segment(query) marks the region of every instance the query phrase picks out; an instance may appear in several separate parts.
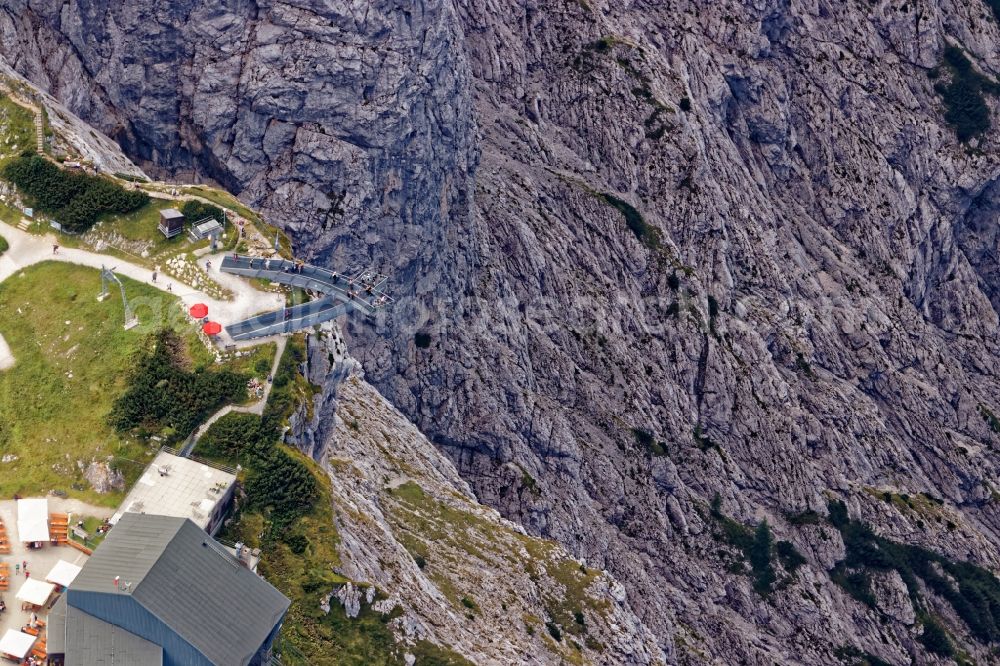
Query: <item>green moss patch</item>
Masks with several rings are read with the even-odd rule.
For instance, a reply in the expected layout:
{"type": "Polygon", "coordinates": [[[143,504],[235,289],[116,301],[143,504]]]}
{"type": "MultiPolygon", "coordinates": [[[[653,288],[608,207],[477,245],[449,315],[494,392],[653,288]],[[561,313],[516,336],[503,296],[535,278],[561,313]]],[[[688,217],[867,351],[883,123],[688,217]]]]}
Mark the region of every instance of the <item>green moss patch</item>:
{"type": "Polygon", "coordinates": [[[627,202],[609,193],[602,193],[598,195],[609,205],[615,208],[623,215],[626,225],[636,238],[650,249],[658,249],[660,244],[660,235],[658,230],[647,223],[639,211],[633,206],[627,202]]]}

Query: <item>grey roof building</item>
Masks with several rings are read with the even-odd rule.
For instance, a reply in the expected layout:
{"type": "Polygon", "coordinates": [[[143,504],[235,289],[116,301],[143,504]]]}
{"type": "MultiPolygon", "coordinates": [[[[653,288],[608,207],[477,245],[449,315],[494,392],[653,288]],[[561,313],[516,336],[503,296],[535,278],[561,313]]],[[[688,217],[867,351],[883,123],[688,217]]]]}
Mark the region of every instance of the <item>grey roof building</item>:
{"type": "Polygon", "coordinates": [[[51,611],[48,628],[48,654],[65,654],[65,666],[132,665],[256,666],[267,663],[272,642],[279,631],[290,602],[279,591],[244,566],[189,519],[126,512],[51,611]]]}

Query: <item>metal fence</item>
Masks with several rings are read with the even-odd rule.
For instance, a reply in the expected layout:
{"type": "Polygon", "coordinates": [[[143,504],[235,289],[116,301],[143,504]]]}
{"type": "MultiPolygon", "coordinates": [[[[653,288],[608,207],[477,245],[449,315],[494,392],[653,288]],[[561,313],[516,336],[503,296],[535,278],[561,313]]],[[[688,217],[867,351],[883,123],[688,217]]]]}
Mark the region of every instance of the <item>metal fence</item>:
{"type": "Polygon", "coordinates": [[[190,455],[184,455],[182,451],[163,445],[159,450],[180,457],[185,457],[194,461],[224,472],[235,475],[239,472],[239,468],[226,465],[196,456],[190,455]]]}

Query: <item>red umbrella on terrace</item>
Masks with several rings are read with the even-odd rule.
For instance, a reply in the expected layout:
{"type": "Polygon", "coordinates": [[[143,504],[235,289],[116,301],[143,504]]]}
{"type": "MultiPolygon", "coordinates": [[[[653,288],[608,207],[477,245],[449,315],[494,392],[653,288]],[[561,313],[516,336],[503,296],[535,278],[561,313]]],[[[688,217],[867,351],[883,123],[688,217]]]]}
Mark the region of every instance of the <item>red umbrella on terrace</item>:
{"type": "Polygon", "coordinates": [[[222,326],[217,322],[208,321],[203,325],[202,329],[207,335],[212,336],[218,335],[222,331],[222,326]]]}
{"type": "Polygon", "coordinates": [[[196,319],[201,319],[207,316],[208,312],[208,306],[202,303],[196,303],[191,307],[189,311],[191,316],[196,319]]]}

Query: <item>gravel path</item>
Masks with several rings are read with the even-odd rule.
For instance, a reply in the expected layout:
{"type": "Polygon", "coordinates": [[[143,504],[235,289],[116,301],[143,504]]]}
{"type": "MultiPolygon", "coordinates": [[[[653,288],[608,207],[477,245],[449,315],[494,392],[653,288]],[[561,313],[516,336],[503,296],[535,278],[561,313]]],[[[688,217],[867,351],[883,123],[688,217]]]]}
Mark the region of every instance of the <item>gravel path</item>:
{"type": "MultiPolygon", "coordinates": [[[[157,288],[179,298],[186,309],[198,302],[208,305],[210,318],[225,325],[248,318],[258,313],[283,307],[285,303],[283,294],[262,292],[254,288],[249,281],[219,272],[216,267],[221,264],[223,252],[201,258],[199,262],[211,261],[213,267],[210,272],[213,279],[235,295],[231,301],[217,300],[200,291],[160,273],[156,282],[152,282],[152,271],[119,258],[79,249],[59,247],[54,253],[53,247],[59,240],[51,234],[41,237],[27,233],[0,221],[0,234],[8,241],[9,249],[0,256],[0,282],[34,264],[49,260],[66,262],[99,269],[103,266],[114,267],[116,273],[157,288]]],[[[0,370],[10,367],[14,362],[7,344],[0,338],[0,370]]],[[[224,330],[219,337],[223,345],[234,344],[238,347],[253,346],[269,340],[264,338],[235,343],[224,330]]]]}
{"type": "MultiPolygon", "coordinates": [[[[184,457],[188,457],[192,452],[200,439],[210,426],[224,416],[232,412],[262,415],[274,382],[269,380],[260,399],[249,405],[241,406],[227,405],[219,410],[200,426],[196,429],[179,453],[184,457]]],[[[275,357],[270,372],[270,378],[276,376],[279,363],[284,352],[287,340],[286,336],[276,336],[277,347],[275,357]]]]}

